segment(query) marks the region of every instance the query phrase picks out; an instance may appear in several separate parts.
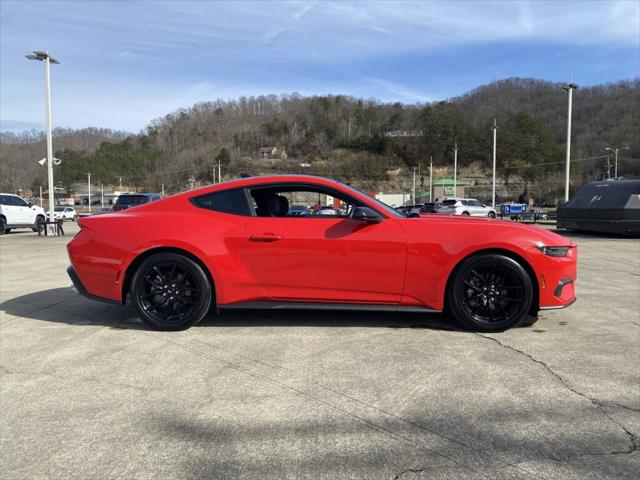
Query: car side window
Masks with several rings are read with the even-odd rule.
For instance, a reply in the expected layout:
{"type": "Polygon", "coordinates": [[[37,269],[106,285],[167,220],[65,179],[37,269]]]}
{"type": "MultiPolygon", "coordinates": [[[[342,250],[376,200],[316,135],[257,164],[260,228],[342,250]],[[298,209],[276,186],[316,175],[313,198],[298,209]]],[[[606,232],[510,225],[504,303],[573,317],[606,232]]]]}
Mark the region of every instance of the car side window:
{"type": "Polygon", "coordinates": [[[232,189],[208,194],[197,197],[191,199],[192,203],[197,207],[224,213],[245,216],[251,216],[251,212],[247,200],[244,189],[232,189]]]}
{"type": "Polygon", "coordinates": [[[5,195],[0,195],[0,205],[11,205],[10,201],[10,197],[5,195]]]}
{"type": "Polygon", "coordinates": [[[252,189],[250,193],[251,200],[256,216],[261,217],[277,217],[317,219],[322,218],[345,218],[349,217],[354,207],[360,204],[349,197],[330,190],[326,190],[317,186],[291,185],[293,186],[283,185],[284,186],[261,187],[252,189]]]}
{"type": "Polygon", "coordinates": [[[29,204],[25,200],[20,197],[13,197],[13,201],[14,201],[16,206],[24,207],[28,207],[29,204]]]}

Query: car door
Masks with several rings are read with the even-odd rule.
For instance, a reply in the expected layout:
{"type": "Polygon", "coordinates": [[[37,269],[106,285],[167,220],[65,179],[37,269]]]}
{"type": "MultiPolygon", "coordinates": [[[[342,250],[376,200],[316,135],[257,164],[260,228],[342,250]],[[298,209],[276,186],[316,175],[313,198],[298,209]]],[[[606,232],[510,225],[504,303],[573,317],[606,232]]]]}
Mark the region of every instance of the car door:
{"type": "Polygon", "coordinates": [[[400,301],[404,281],[406,261],[406,242],[404,231],[397,219],[382,217],[377,224],[335,215],[310,215],[306,216],[253,216],[248,218],[245,231],[246,243],[244,254],[257,283],[263,288],[265,296],[273,300],[289,301],[343,303],[379,303],[394,304],[400,301]]]}
{"type": "Polygon", "coordinates": [[[20,214],[19,207],[15,203],[13,195],[0,195],[0,203],[2,206],[2,212],[4,215],[9,226],[14,225],[20,224],[20,214]]]}
{"type": "Polygon", "coordinates": [[[32,211],[28,203],[20,197],[15,196],[11,198],[15,208],[16,216],[17,220],[16,223],[22,225],[29,225],[35,223],[35,212],[32,211]]]}
{"type": "Polygon", "coordinates": [[[467,209],[469,212],[471,216],[485,216],[484,209],[480,201],[474,200],[469,200],[465,202],[467,203],[467,209]]]}

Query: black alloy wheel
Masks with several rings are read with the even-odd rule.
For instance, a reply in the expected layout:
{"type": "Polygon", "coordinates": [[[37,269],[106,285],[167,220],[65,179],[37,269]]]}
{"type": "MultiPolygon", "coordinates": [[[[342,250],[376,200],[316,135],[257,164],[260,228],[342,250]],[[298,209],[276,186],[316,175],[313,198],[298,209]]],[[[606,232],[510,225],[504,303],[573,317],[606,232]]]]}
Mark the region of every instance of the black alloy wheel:
{"type": "Polygon", "coordinates": [[[134,305],[140,316],[144,321],[161,330],[183,330],[200,321],[207,313],[212,302],[212,287],[207,275],[199,264],[187,257],[179,254],[169,253],[159,253],[151,256],[144,260],[135,273],[131,281],[130,296],[134,305]]]}
{"type": "Polygon", "coordinates": [[[496,218],[496,214],[493,212],[489,212],[488,215],[489,218],[496,218]]]}
{"type": "Polygon", "coordinates": [[[470,216],[470,213],[466,211],[464,213],[463,211],[461,215],[464,216],[470,216]]]}
{"type": "Polygon", "coordinates": [[[483,254],[467,259],[457,268],[448,289],[447,304],[448,309],[461,324],[473,330],[492,332],[507,329],[521,322],[530,311],[533,299],[533,286],[529,276],[522,266],[512,258],[496,254],[483,254]]]}

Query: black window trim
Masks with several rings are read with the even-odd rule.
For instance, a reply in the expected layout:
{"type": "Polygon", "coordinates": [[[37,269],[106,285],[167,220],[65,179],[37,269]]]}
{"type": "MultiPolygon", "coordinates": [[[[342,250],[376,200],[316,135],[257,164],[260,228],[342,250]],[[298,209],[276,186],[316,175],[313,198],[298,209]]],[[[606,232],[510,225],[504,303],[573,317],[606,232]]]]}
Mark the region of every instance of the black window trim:
{"type": "Polygon", "coordinates": [[[294,216],[290,217],[258,217],[255,212],[252,206],[252,200],[250,191],[254,190],[283,187],[313,187],[337,194],[332,196],[340,196],[348,198],[357,206],[365,206],[371,209],[380,216],[381,219],[388,219],[389,217],[373,206],[335,188],[324,185],[320,185],[309,182],[302,182],[296,181],[294,182],[281,182],[247,185],[239,187],[233,187],[205,193],[205,194],[189,197],[189,202],[196,208],[214,212],[218,214],[230,215],[240,217],[273,218],[321,218],[325,219],[346,218],[337,216],[325,215],[313,215],[301,217],[294,216]],[[206,208],[197,204],[197,199],[213,194],[227,192],[233,190],[243,190],[245,195],[246,205],[249,212],[249,215],[220,211],[206,208]]]}

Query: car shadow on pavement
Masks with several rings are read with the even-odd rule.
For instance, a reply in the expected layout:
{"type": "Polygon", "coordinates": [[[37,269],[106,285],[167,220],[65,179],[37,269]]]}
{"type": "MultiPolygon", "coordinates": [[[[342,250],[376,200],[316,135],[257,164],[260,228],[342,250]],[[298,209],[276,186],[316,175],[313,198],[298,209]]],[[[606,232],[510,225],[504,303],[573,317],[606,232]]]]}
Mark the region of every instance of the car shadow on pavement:
{"type": "MultiPolygon", "coordinates": [[[[409,328],[439,330],[463,331],[454,321],[441,314],[430,314],[399,312],[393,312],[322,310],[258,310],[254,309],[240,310],[221,310],[218,314],[212,308],[210,312],[196,327],[271,327],[275,326],[310,327],[338,327],[409,328]]],[[[58,288],[25,294],[0,303],[0,311],[3,315],[0,324],[4,325],[10,322],[28,319],[81,326],[105,326],[118,329],[151,330],[152,328],[143,323],[131,307],[90,300],[72,292],[69,288],[58,288]]]]}

